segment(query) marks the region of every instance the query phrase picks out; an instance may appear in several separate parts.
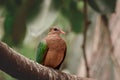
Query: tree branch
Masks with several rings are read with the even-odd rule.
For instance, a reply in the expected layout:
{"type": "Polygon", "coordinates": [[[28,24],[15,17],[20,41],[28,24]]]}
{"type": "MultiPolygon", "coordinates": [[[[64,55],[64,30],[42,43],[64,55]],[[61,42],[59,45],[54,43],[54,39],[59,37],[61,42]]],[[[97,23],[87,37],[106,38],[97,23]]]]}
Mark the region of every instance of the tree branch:
{"type": "Polygon", "coordinates": [[[19,53],[15,51],[11,48],[6,45],[5,43],[1,42],[0,43],[0,69],[13,77],[14,77],[20,80],[94,80],[89,78],[85,78],[77,77],[77,76],[64,73],[57,70],[54,70],[54,69],[43,66],[23,56],[19,53]]]}

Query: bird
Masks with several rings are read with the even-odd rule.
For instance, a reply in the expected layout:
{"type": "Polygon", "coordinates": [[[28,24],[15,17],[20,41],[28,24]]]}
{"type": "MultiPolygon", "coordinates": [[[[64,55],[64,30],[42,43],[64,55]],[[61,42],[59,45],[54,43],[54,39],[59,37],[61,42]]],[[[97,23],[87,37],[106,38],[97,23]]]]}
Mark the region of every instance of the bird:
{"type": "Polygon", "coordinates": [[[41,41],[39,43],[37,50],[36,58],[36,62],[38,62],[38,63],[48,67],[50,67],[54,69],[60,69],[60,67],[64,60],[66,55],[66,52],[67,48],[65,40],[63,38],[62,39],[60,35],[63,34],[65,34],[65,32],[56,26],[55,26],[51,28],[50,29],[47,36],[41,41]]]}

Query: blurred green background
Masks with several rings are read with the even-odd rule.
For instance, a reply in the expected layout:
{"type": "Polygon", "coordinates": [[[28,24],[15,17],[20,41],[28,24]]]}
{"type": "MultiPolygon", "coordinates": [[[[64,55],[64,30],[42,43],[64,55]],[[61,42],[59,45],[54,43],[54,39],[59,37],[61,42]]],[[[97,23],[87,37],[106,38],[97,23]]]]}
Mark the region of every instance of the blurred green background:
{"type": "MultiPolygon", "coordinates": [[[[6,43],[14,49],[30,59],[35,60],[37,46],[40,41],[41,40],[47,35],[49,28],[53,26],[54,25],[56,25],[62,28],[66,33],[67,34],[63,36],[67,44],[67,55],[62,67],[63,71],[65,71],[74,74],[78,74],[79,65],[81,65],[80,60],[82,57],[82,48],[81,48],[83,40],[84,22],[84,15],[85,17],[84,10],[84,0],[0,0],[0,40],[6,43]]],[[[88,43],[91,38],[93,38],[93,30],[96,22],[95,21],[97,15],[103,15],[107,16],[112,13],[115,12],[115,6],[116,0],[88,0],[87,4],[88,16],[88,20],[91,22],[90,27],[88,33],[88,43]]],[[[1,71],[0,72],[0,80],[16,80],[5,73],[1,71]]]]}

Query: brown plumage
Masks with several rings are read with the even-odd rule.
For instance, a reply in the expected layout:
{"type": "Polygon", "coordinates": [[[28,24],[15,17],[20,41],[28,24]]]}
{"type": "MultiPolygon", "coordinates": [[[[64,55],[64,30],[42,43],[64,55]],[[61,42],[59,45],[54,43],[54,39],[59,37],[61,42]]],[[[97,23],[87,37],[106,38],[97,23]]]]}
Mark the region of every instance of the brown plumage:
{"type": "Polygon", "coordinates": [[[51,28],[49,34],[48,32],[47,38],[46,36],[44,40],[46,41],[47,45],[48,48],[44,57],[43,62],[42,64],[46,66],[51,67],[55,69],[59,69],[59,68],[63,61],[65,57],[66,53],[66,44],[64,40],[60,37],[60,34],[65,34],[63,31],[56,27],[52,27],[54,28],[51,28]]]}

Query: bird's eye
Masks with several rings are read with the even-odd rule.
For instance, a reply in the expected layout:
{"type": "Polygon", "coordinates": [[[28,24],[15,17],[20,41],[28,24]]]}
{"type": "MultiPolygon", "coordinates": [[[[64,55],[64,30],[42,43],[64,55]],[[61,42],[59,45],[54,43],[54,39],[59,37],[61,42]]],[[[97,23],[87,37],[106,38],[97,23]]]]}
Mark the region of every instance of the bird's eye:
{"type": "Polygon", "coordinates": [[[54,28],[54,31],[58,31],[58,29],[56,28],[54,28]]]}

